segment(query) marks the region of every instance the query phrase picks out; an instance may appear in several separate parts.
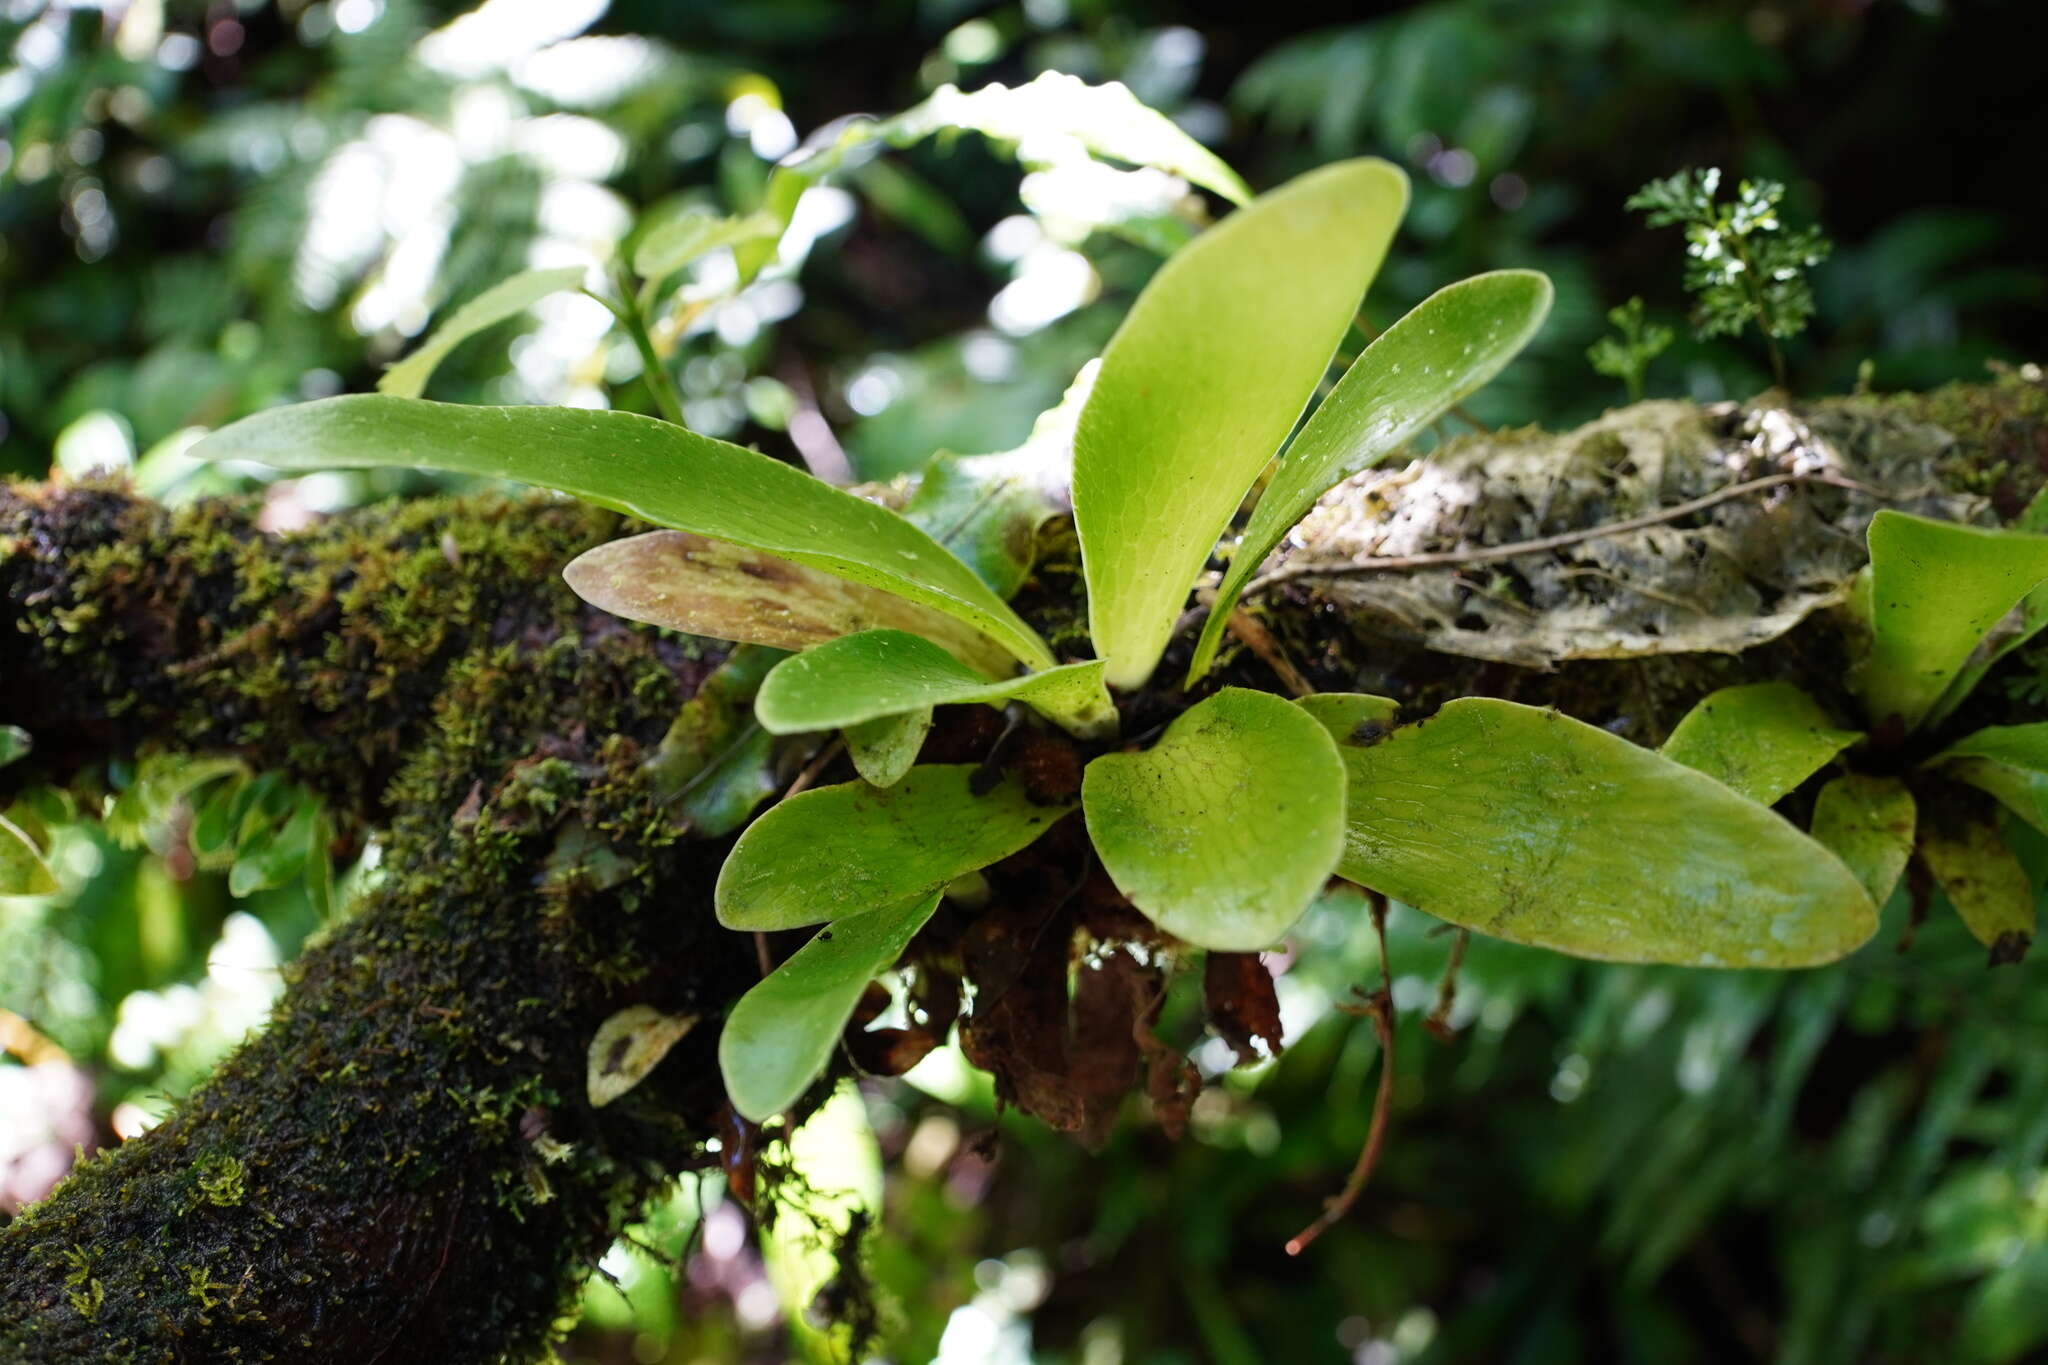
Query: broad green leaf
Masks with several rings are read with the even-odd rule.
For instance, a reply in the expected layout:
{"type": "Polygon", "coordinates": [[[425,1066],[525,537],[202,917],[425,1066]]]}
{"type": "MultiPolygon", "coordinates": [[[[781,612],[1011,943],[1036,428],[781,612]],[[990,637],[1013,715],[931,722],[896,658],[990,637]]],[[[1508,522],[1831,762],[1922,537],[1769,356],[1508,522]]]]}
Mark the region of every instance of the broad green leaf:
{"type": "Polygon", "coordinates": [[[843,734],[852,763],[864,780],[878,787],[893,786],[905,776],[913,765],[933,722],[932,708],[926,706],[849,725],[844,728],[843,734]]]}
{"type": "Polygon", "coordinates": [[[1040,638],[963,563],[902,518],[774,459],[638,414],[534,406],[497,408],[440,404],[374,395],[351,395],[263,411],[206,437],[190,454],[204,460],[251,460],[291,469],[382,466],[438,468],[523,481],[554,489],[669,527],[762,551],[860,583],[880,587],[969,623],[1034,668],[1055,663],[1040,638]]]}
{"type": "Polygon", "coordinates": [[[927,638],[987,673],[1007,674],[1015,657],[969,623],[886,590],[823,572],[764,552],[679,531],[655,531],[610,542],[583,552],[562,571],[565,582],[586,602],[623,617],[689,633],[794,651],[876,627],[893,627],[927,638]]]}
{"type": "Polygon", "coordinates": [[[1896,715],[1910,727],[1918,725],[1966,666],[1985,635],[2036,586],[2048,580],[2048,536],[1991,530],[1922,518],[1886,509],[1875,514],[1868,532],[1871,572],[1871,654],[1860,684],[1868,712],[1875,722],[1896,715]]]}
{"type": "Polygon", "coordinates": [[[698,686],[695,692],[681,707],[647,766],[664,796],[672,795],[694,780],[739,738],[744,729],[757,728],[752,712],[753,701],[767,672],[786,655],[783,651],[744,644],[731,652],[698,686]]]}
{"type": "Polygon", "coordinates": [[[843,728],[886,716],[948,704],[1024,702],[1078,736],[1094,738],[1114,733],[1118,716],[1102,683],[1103,663],[1093,660],[994,682],[970,669],[926,639],[897,630],[873,630],[843,637],[786,659],[764,681],[755,709],[764,726],[778,734],[843,728]]]}
{"type": "Polygon", "coordinates": [[[1699,770],[1761,805],[1770,805],[1799,785],[1845,748],[1862,737],[1860,732],[1833,727],[1827,714],[1802,690],[1789,682],[1775,681],[1719,689],[1702,700],[1678,723],[1659,751],[1667,758],[1699,770]]]}
{"type": "Polygon", "coordinates": [[[1007,599],[1022,586],[1034,562],[1037,529],[1058,510],[1042,486],[1024,476],[1005,456],[941,457],[927,463],[916,491],[903,508],[903,515],[968,564],[997,594],[1007,599]]]}
{"type": "Polygon", "coordinates": [[[1091,839],[1110,877],[1135,906],[1163,929],[1196,946],[1227,951],[1256,951],[1276,943],[1319,893],[1343,850],[1346,775],[1335,744],[1321,722],[1285,699],[1245,689],[1227,688],[1181,714],[1149,751],[1107,754],[1088,765],[1083,775],[1083,806],[1091,839]]]}
{"type": "Polygon", "coordinates": [[[1812,838],[1840,859],[1862,883],[1875,905],[1882,907],[1889,899],[1913,851],[1917,815],[1912,792],[1897,778],[1851,774],[1832,779],[1822,787],[1816,798],[1811,829],[1812,838]]]}
{"type": "Polygon", "coordinates": [[[242,794],[250,784],[230,780],[217,786],[196,809],[188,841],[193,852],[203,858],[232,851],[239,834],[242,794]]]}
{"type": "Polygon", "coordinates": [[[780,791],[783,783],[776,760],[777,739],[748,718],[725,748],[681,789],[675,802],[678,814],[693,833],[704,838],[716,838],[740,828],[767,801],[780,791]]]}
{"type": "Polygon", "coordinates": [[[1294,704],[1319,722],[1338,744],[1362,745],[1376,741],[1395,726],[1400,704],[1391,699],[1371,694],[1349,693],[1317,693],[1297,699],[1294,704]]]}
{"type": "Polygon", "coordinates": [[[718,1046],[721,1073],[734,1110],[752,1122],[763,1123],[796,1102],[825,1068],[868,983],[897,960],[936,909],[940,896],[930,893],[831,924],[742,996],[728,1016],[718,1046]]]}
{"type": "Polygon", "coordinates": [[[611,1015],[601,1023],[586,1052],[586,1093],[592,1108],[602,1108],[637,1086],[697,1022],[697,1016],[668,1014],[645,1004],[630,1006],[611,1015]]]}
{"type": "Polygon", "coordinates": [[[763,239],[778,239],[786,225],[770,213],[757,213],[740,216],[723,216],[701,209],[690,209],[657,226],[643,238],[634,252],[632,264],[636,274],[650,281],[659,281],[711,251],[763,239]]]}
{"type": "Polygon", "coordinates": [[[403,398],[419,398],[437,365],[462,342],[496,324],[520,314],[548,295],[578,288],[586,272],[583,266],[526,271],[512,276],[486,290],[457,309],[412,354],[388,368],[377,384],[380,394],[403,398]]]}
{"type": "MultiPolygon", "coordinates": [[[[1993,666],[2048,627],[2048,581],[2034,588],[1990,630],[1929,712],[1926,723],[1930,727],[1940,724],[1972,691],[1993,666]]],[[[2043,489],[2011,524],[2008,530],[2036,534],[2048,533],[2048,489],[2043,489]]]]}
{"type": "Polygon", "coordinates": [[[1168,171],[1239,204],[1251,198],[1249,189],[1231,169],[1165,115],[1146,106],[1122,83],[1091,85],[1071,75],[1047,72],[1018,87],[992,83],[964,93],[952,85],[943,86],[919,105],[879,125],[879,131],[892,145],[902,146],[947,129],[972,130],[1000,142],[1020,144],[1020,161],[1043,165],[1047,158],[1040,149],[1076,143],[1097,155],[1168,171]]]}
{"type": "Polygon", "coordinates": [[[1507,270],[1478,275],[1438,290],[1366,347],[1290,445],[1259,501],[1219,588],[1188,673],[1190,684],[1208,671],[1232,610],[1250,578],[1324,492],[1396,451],[1447,410],[1493,378],[1533,337],[1549,311],[1554,293],[1548,279],[1537,271],[1507,270]]]}
{"type": "Polygon", "coordinates": [[[4,767],[16,761],[30,752],[32,748],[32,741],[29,733],[17,726],[0,725],[0,767],[4,767]]]}
{"type": "Polygon", "coordinates": [[[54,893],[58,888],[57,881],[29,836],[4,816],[0,816],[0,896],[41,895],[54,893]]]}
{"type": "Polygon", "coordinates": [[[2022,725],[1987,727],[1963,738],[1929,762],[1949,775],[1991,794],[2027,823],[2048,834],[2048,722],[2022,725]]]}
{"type": "Polygon", "coordinates": [[[315,800],[303,797],[292,817],[281,826],[262,829],[242,842],[229,873],[230,895],[240,898],[281,885],[304,872],[307,858],[312,854],[314,836],[321,823],[321,805],[315,800]]]}
{"type": "Polygon", "coordinates": [[[108,834],[123,846],[133,848],[143,845],[147,826],[165,816],[180,798],[219,777],[247,771],[239,759],[158,753],[142,760],[130,785],[118,795],[103,820],[108,834]]]}
{"type": "Polygon", "coordinates": [[[1301,176],[1226,218],[1171,258],[1146,287],[1110,342],[1076,430],[1073,497],[1088,592],[1091,632],[1111,685],[1128,689],[1144,682],[1158,661],[1192,584],[1246,493],[1310,400],[1378,265],[1407,202],[1407,178],[1391,164],[1370,158],[1336,164],[1301,176]]]}
{"type": "Polygon", "coordinates": [[[1946,807],[1930,811],[1920,830],[1918,852],[1974,937],[1990,950],[1991,965],[2017,962],[2027,954],[2035,930],[2036,896],[2028,876],[1997,827],[1996,808],[1986,803],[1983,809],[1965,810],[1946,807]]]}
{"type": "Polygon", "coordinates": [[[977,765],[923,765],[887,789],[859,781],[809,791],[777,804],[744,832],[722,865],[714,894],[718,921],[733,929],[779,930],[859,915],[932,893],[967,873],[995,863],[1033,842],[1064,814],[1064,807],[1036,805],[1016,782],[1005,780],[984,795],[974,794],[977,765]]]}
{"type": "Polygon", "coordinates": [[[1507,940],[1597,959],[1733,967],[1794,967],[1837,960],[1876,930],[1876,908],[1849,868],[1780,817],[1695,770],[1558,713],[1491,699],[1465,698],[1370,745],[1342,749],[1350,780],[1348,839],[1339,874],[1454,924],[1507,940]]]}

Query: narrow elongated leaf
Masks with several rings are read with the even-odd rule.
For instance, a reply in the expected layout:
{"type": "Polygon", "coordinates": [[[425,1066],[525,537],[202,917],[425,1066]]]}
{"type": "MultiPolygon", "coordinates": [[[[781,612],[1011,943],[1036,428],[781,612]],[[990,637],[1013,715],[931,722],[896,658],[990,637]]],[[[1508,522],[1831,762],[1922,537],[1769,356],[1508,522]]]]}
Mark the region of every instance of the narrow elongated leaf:
{"type": "Polygon", "coordinates": [[[1346,775],[1335,744],[1321,722],[1287,700],[1246,689],[1226,688],[1179,716],[1150,751],[1102,755],[1083,772],[1083,802],[1089,833],[1106,870],[1121,891],[1158,926],[1196,946],[1228,951],[1254,951],[1274,944],[1306,909],[1336,866],[1343,847],[1346,775]]]}
{"type": "Polygon", "coordinates": [[[1398,168],[1375,158],[1329,166],[1297,178],[1226,218],[1170,259],[1143,291],[1107,349],[1075,435],[1074,506],[1088,590],[1091,632],[1113,687],[1133,688],[1150,676],[1198,573],[1245,494],[1308,403],[1378,266],[1406,204],[1407,181],[1398,168]]]}
{"type": "Polygon", "coordinates": [[[1004,781],[982,796],[974,793],[976,765],[923,765],[886,790],[861,781],[816,789],[777,804],[744,832],[722,866],[713,897],[719,921],[731,929],[779,930],[859,915],[928,894],[964,875],[1003,859],[1039,838],[1065,811],[1065,807],[1036,805],[1015,781],[1004,781]]]}
{"type": "Polygon", "coordinates": [[[1862,883],[1875,905],[1882,907],[1894,891],[1913,850],[1917,816],[1916,803],[1910,790],[1896,778],[1850,774],[1830,780],[1817,794],[1811,828],[1812,837],[1840,859],[1862,883]]]}
{"type": "Polygon", "coordinates": [[[893,786],[910,771],[933,723],[932,707],[921,707],[914,710],[880,717],[846,726],[843,734],[851,760],[863,779],[878,787],[893,786]]]}
{"type": "Polygon", "coordinates": [[[1980,809],[1959,809],[1947,805],[1931,809],[1919,835],[1918,852],[1975,938],[1989,949],[1991,965],[2018,962],[2028,953],[2034,933],[2037,901],[2032,883],[1998,827],[1995,807],[1986,801],[1980,809]]]}
{"type": "Polygon", "coordinates": [[[1546,276],[1531,270],[1504,270],[1473,277],[1438,290],[1371,343],[1324,400],[1290,446],[1261,496],[1220,586],[1189,670],[1190,684],[1208,671],[1231,612],[1249,579],[1323,493],[1399,449],[1444,412],[1493,378],[1532,338],[1549,312],[1554,292],[1546,276]]]}
{"type": "Polygon", "coordinates": [[[457,309],[409,356],[388,368],[377,384],[380,394],[404,398],[418,398],[441,361],[463,341],[496,324],[520,314],[545,297],[578,288],[586,272],[583,266],[526,271],[512,276],[486,290],[457,309]]]}
{"type": "Polygon", "coordinates": [[[1013,655],[967,622],[878,587],[852,581],[760,551],[679,531],[656,531],[605,543],[582,553],[563,570],[563,578],[576,594],[599,608],[627,618],[703,636],[797,651],[859,631],[891,626],[924,637],[985,672],[1007,674],[1015,664],[1013,655]]]}
{"type": "Polygon", "coordinates": [[[763,724],[777,734],[841,728],[886,716],[948,704],[1023,702],[1079,736],[1096,737],[1114,732],[1118,716],[1102,683],[1102,661],[1078,663],[994,682],[970,669],[926,639],[897,630],[873,630],[841,638],[785,660],[765,680],[755,709],[763,724]]]}
{"type": "Polygon", "coordinates": [[[718,1048],[721,1073],[734,1110],[752,1122],[763,1123],[794,1103],[829,1064],[834,1049],[868,983],[895,962],[936,909],[940,896],[933,893],[831,924],[739,999],[726,1020],[718,1048]]]}
{"type": "Polygon", "coordinates": [[[1702,771],[1759,804],[1772,805],[1862,736],[1861,732],[1836,728],[1814,700],[1792,683],[1775,681],[1720,689],[1703,699],[1678,723],[1660,750],[1665,757],[1702,771]]]}
{"type": "Polygon", "coordinates": [[[740,216],[724,216],[700,209],[687,210],[647,233],[635,250],[632,264],[636,275],[657,282],[712,250],[765,239],[771,242],[780,236],[785,224],[771,214],[757,213],[740,216]]]}
{"type": "Polygon", "coordinates": [[[965,621],[1035,668],[1055,663],[1043,642],[967,566],[901,517],[770,458],[639,414],[544,407],[474,407],[354,394],[261,412],[214,433],[192,449],[194,459],[251,460],[291,469],[386,466],[430,467],[512,479],[558,490],[666,526],[769,553],[862,584],[876,586],[965,621]]]}
{"type": "Polygon", "coordinates": [[[1773,813],[1689,767],[1555,712],[1489,699],[1465,698],[1370,745],[1341,749],[1350,776],[1349,829],[1340,874],[1447,921],[1491,936],[1595,959],[1711,966],[1790,967],[1833,961],[1865,941],[1876,928],[1875,906],[1855,876],[1832,854],[1773,813]]]}
{"type": "Polygon", "coordinates": [[[1987,633],[2035,587],[2048,580],[2048,536],[1991,530],[1926,519],[1886,509],[1875,514],[1868,532],[1871,561],[1871,653],[1860,686],[1873,721],[1897,715],[1909,726],[1917,725],[1960,674],[1987,633]]]}
{"type": "Polygon", "coordinates": [[[0,816],[0,896],[53,894],[58,888],[58,883],[29,836],[4,816],[0,816]]]}
{"type": "Polygon", "coordinates": [[[1952,776],[1992,795],[2028,823],[2048,834],[2048,722],[2014,726],[1985,727],[1950,746],[1930,762],[1952,776]]]}

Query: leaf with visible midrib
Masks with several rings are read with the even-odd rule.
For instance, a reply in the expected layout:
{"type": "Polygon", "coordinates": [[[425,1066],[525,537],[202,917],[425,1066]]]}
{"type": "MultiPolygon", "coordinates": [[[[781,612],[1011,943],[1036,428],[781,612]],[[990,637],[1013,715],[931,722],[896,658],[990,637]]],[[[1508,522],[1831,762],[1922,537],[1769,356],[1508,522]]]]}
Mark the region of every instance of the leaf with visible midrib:
{"type": "Polygon", "coordinates": [[[1087,585],[1091,632],[1111,685],[1127,689],[1142,684],[1156,665],[1194,581],[1247,491],[1302,412],[1345,334],[1405,207],[1408,183],[1398,168],[1376,158],[1334,164],[1300,177],[1230,215],[1173,256],[1147,286],[1109,344],[1075,434],[1073,502],[1087,585]]]}
{"type": "Polygon", "coordinates": [[[0,896],[53,894],[58,888],[58,883],[28,835],[4,817],[0,815],[0,896]]]}
{"type": "Polygon", "coordinates": [[[418,398],[441,361],[463,341],[530,308],[542,298],[579,287],[586,272],[583,266],[528,271],[513,275],[486,290],[456,310],[411,355],[392,365],[378,381],[379,392],[390,397],[418,398]]]}
{"type": "Polygon", "coordinates": [[[939,889],[966,874],[995,863],[1033,842],[1065,813],[1066,807],[1036,805],[1016,782],[1005,780],[984,794],[974,794],[978,765],[921,765],[888,789],[855,782],[812,790],[778,803],[744,832],[722,865],[713,896],[718,918],[727,928],[779,930],[864,914],[939,889]]]}
{"type": "Polygon", "coordinates": [[[1055,664],[1043,641],[961,561],[903,518],[768,457],[639,414],[546,407],[474,407],[356,394],[274,409],[241,420],[199,442],[190,455],[205,460],[250,460],[290,469],[346,467],[429,467],[512,479],[562,491],[667,526],[762,551],[860,583],[871,584],[966,621],[1034,668],[1055,664]]]}
{"type": "Polygon", "coordinates": [[[1864,942],[1876,928],[1876,910],[1864,888],[1838,859],[1777,815],[1691,768],[1556,712],[1490,699],[1464,698],[1371,744],[1341,748],[1350,779],[1349,830],[1340,875],[1462,927],[1503,939],[1596,959],[1732,967],[1794,967],[1834,961],[1864,942]]]}
{"type": "Polygon", "coordinates": [[[720,1068],[733,1109],[752,1122],[763,1123],[795,1102],[829,1064],[832,1052],[869,982],[895,962],[936,909],[940,897],[934,893],[830,925],[742,996],[727,1018],[718,1046],[720,1068]]]}
{"type": "Polygon", "coordinates": [[[1114,732],[1118,716],[1101,682],[1102,662],[1090,661],[995,681],[974,672],[926,639],[897,630],[875,630],[842,637],[781,662],[764,682],[755,709],[765,727],[783,734],[843,728],[888,716],[942,705],[1022,701],[1079,736],[1097,737],[1114,732]]]}
{"type": "Polygon", "coordinates": [[[1346,777],[1335,744],[1319,719],[1278,696],[1227,687],[1176,718],[1153,749],[1100,756],[1084,770],[1083,805],[1091,841],[1117,887],[1154,923],[1192,945],[1228,951],[1253,951],[1270,946],[1301,916],[1334,869],[1343,846],[1346,777]]]}
{"type": "Polygon", "coordinates": [[[1548,314],[1554,292],[1547,278],[1534,270],[1506,270],[1479,275],[1451,285],[1430,296],[1369,345],[1318,408],[1289,447],[1260,498],[1218,590],[1188,673],[1190,685],[1208,671],[1229,617],[1246,584],[1288,532],[1331,487],[1377,463],[1492,378],[1529,342],[1548,314]]]}

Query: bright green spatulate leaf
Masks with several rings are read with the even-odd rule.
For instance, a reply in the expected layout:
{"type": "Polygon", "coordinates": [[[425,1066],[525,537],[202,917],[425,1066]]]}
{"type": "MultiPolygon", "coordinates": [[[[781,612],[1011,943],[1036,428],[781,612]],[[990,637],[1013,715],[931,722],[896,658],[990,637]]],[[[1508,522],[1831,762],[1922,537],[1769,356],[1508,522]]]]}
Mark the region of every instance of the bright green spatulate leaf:
{"type": "Polygon", "coordinates": [[[1676,726],[1660,750],[1665,757],[1706,773],[1758,804],[1771,805],[1818,770],[1843,749],[1861,738],[1860,732],[1836,728],[1814,700],[1794,684],[1776,681],[1720,689],[1703,699],[1676,726]]]}
{"type": "Polygon", "coordinates": [[[1951,776],[1991,794],[2029,824],[2048,834],[2048,722],[2022,725],[1990,727],[1975,732],[1945,750],[1930,762],[1951,776]]]}
{"type": "Polygon", "coordinates": [[[58,888],[58,883],[29,836],[4,816],[0,816],[0,895],[41,895],[54,893],[58,888]]]}
{"type": "Polygon", "coordinates": [[[849,755],[856,769],[865,781],[880,787],[893,786],[909,772],[933,723],[932,708],[927,706],[846,726],[843,732],[849,755]]]}
{"type": "Polygon", "coordinates": [[[859,915],[921,896],[1022,849],[1048,830],[1066,808],[1034,804],[1015,781],[1003,781],[982,796],[972,792],[977,765],[922,765],[887,789],[859,781],[809,791],[777,804],[745,831],[723,863],[713,897],[719,922],[733,929],[779,930],[859,915]]]}
{"type": "Polygon", "coordinates": [[[969,623],[881,588],[830,574],[764,552],[677,531],[657,531],[606,543],[584,552],[563,569],[564,581],[584,600],[616,615],[698,635],[797,650],[877,627],[893,627],[921,636],[988,673],[1008,674],[1015,657],[969,623]]]}
{"type": "Polygon", "coordinates": [[[526,271],[512,276],[487,289],[456,310],[409,356],[388,368],[377,384],[380,394],[404,398],[418,398],[440,362],[462,342],[496,324],[520,314],[546,296],[578,288],[586,272],[583,266],[526,271]]]}
{"type": "Polygon", "coordinates": [[[1118,716],[1102,683],[1103,664],[1097,660],[994,681],[970,669],[926,639],[897,630],[876,630],[843,637],[785,660],[765,679],[755,709],[764,726],[778,734],[840,728],[890,715],[947,704],[1023,702],[1077,735],[1097,738],[1114,732],[1118,716]]]}
{"type": "Polygon", "coordinates": [[[1974,937],[1988,948],[1992,965],[2016,962],[2024,958],[2032,942],[2036,913],[2036,897],[2030,879],[1998,828],[1995,807],[1985,801],[1980,809],[1964,809],[1947,806],[1930,810],[1920,830],[1918,852],[1974,937]]]}
{"type": "Polygon", "coordinates": [[[374,395],[351,395],[264,411],[224,428],[192,448],[194,459],[251,460],[291,469],[385,466],[430,467],[518,480],[566,492],[662,525],[758,550],[891,592],[967,622],[1033,668],[1055,663],[1041,639],[965,565],[905,519],[773,459],[639,414],[533,406],[497,408],[440,404],[374,395]]]}
{"type": "Polygon", "coordinates": [[[1114,687],[1135,688],[1151,674],[1196,577],[1226,524],[1309,401],[1378,266],[1407,202],[1407,178],[1387,162],[1362,158],[1301,176],[1224,219],[1171,258],[1147,286],[1109,344],[1075,435],[1073,502],[1086,575],[1092,637],[1114,687]]]}
{"type": "Polygon", "coordinates": [[[1915,800],[1906,786],[1895,778],[1848,773],[1823,785],[1816,798],[1811,830],[1812,837],[1840,859],[1862,883],[1875,905],[1882,906],[1890,897],[1913,851],[1917,814],[1915,800]]]}
{"type": "Polygon", "coordinates": [[[1897,715],[1909,726],[1917,725],[1967,666],[1979,644],[2002,617],[2048,577],[2048,536],[1990,530],[1921,518],[1887,509],[1878,512],[1869,525],[1871,652],[1861,684],[1866,706],[1874,721],[1897,715]]]}
{"type": "Polygon", "coordinates": [[[1225,951],[1252,951],[1271,946],[1300,917],[1335,868],[1344,842],[1345,780],[1336,745],[1320,721],[1284,699],[1245,689],[1227,688],[1179,716],[1151,750],[1100,756],[1083,771],[1083,806],[1091,839],[1114,884],[1155,924],[1193,945],[1225,951]]]}
{"type": "Polygon", "coordinates": [[[1260,498],[1215,599],[1188,673],[1190,683],[1207,672],[1231,613],[1247,582],[1287,533],[1332,486],[1378,463],[1451,407],[1493,378],[1533,337],[1549,311],[1554,293],[1547,277],[1536,271],[1510,270],[1478,275],[1437,291],[1370,344],[1325,399],[1290,446],[1260,498]]]}
{"type": "Polygon", "coordinates": [[[869,982],[895,962],[936,909],[940,897],[934,893],[831,924],[739,999],[726,1020],[718,1050],[721,1073],[734,1110],[754,1123],[764,1122],[793,1104],[829,1064],[833,1050],[869,982]]]}
{"type": "Polygon", "coordinates": [[[1340,875],[1463,927],[1500,938],[1595,959],[1708,966],[1795,967],[1836,960],[1866,940],[1876,927],[1876,909],[1857,878],[1834,856],[1778,816],[1693,769],[1558,713],[1491,699],[1465,698],[1370,745],[1341,749],[1350,777],[1349,828],[1340,875]]]}

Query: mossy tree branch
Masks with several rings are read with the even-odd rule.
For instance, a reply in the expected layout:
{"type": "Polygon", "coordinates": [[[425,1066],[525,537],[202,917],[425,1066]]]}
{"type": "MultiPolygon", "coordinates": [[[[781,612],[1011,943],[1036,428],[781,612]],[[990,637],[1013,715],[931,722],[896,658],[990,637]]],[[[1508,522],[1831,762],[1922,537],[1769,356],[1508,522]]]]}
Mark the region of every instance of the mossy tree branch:
{"type": "MultiPolygon", "coordinates": [[[[699,1163],[722,1106],[708,1026],[689,1036],[642,1087],[600,1112],[583,1099],[584,1048],[601,1019],[629,1003],[714,1016],[758,975],[751,943],[712,925],[707,893],[722,847],[692,840],[648,781],[643,759],[716,659],[715,647],[631,628],[580,605],[559,583],[561,564],[620,530],[617,517],[554,500],[440,499],[353,511],[291,536],[262,535],[248,506],[215,502],[170,513],[105,484],[0,489],[0,667],[7,720],[35,734],[37,754],[4,778],[88,782],[94,766],[152,748],[237,755],[305,782],[383,846],[383,877],[344,921],[293,965],[272,1021],[160,1127],[89,1164],[0,1235],[0,1357],[24,1362],[229,1360],[486,1362],[536,1359],[581,1276],[668,1174],[699,1163]]],[[[1318,687],[1388,691],[1423,704],[1470,692],[1544,702],[1653,740],[1701,693],[1735,681],[1791,675],[1824,694],[1837,686],[1841,657],[1823,610],[1774,642],[1733,654],[1665,653],[1536,669],[1428,651],[1333,581],[1301,577],[1261,605],[1267,640],[1318,687]]],[[[2048,460],[2048,392],[2014,380],[1902,400],[1846,400],[1829,408],[1832,439],[1856,477],[1892,490],[1908,474],[2001,520],[2039,489],[2048,460]],[[1889,442],[1901,421],[1927,430],[1893,469],[1889,442]]],[[[1053,526],[1041,582],[1020,605],[1056,641],[1072,638],[1071,548],[1053,526]]],[[[1322,512],[1296,562],[1329,553],[1375,509],[1338,500],[1322,512]]],[[[1269,666],[1247,650],[1220,679],[1281,690],[1269,666]]],[[[1185,704],[1164,691],[1131,699],[1137,721],[1185,704]]]]}

